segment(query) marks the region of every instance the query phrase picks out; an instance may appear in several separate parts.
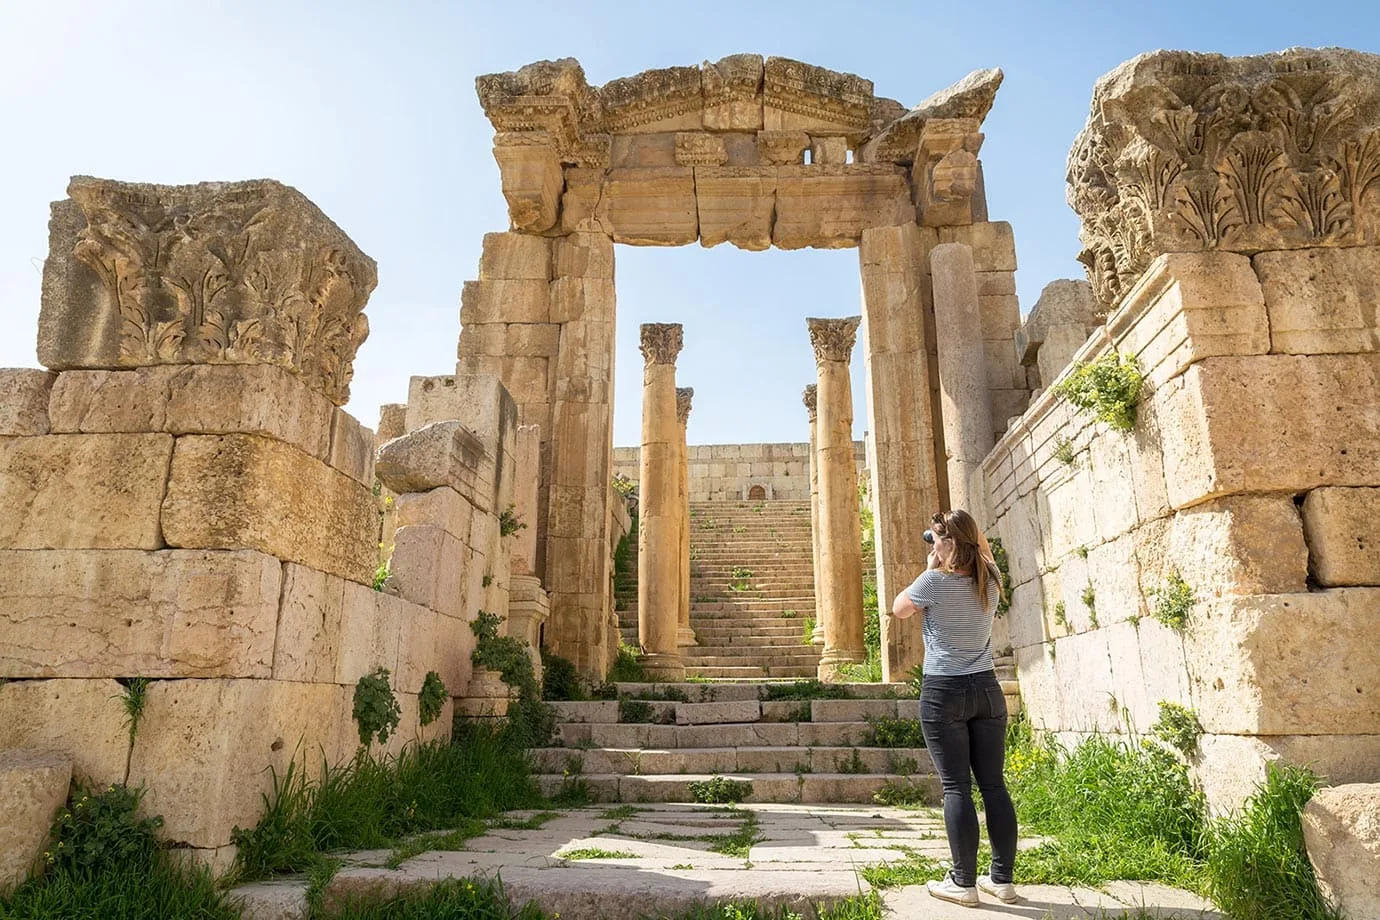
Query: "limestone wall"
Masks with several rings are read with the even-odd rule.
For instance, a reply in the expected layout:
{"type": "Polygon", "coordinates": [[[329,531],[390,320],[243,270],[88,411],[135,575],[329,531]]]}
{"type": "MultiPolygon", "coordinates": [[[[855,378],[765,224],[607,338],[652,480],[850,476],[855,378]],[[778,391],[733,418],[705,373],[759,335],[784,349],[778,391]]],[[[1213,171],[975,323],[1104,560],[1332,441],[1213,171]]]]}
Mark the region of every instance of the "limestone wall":
{"type": "MultiPolygon", "coordinates": [[[[688,447],[690,498],[691,502],[738,500],[747,500],[754,487],[760,487],[766,500],[810,500],[809,443],[773,443],[769,444],[698,445],[688,447]]],[[[613,470],[614,476],[623,476],[635,483],[639,480],[639,448],[614,448],[613,470]]],[[[855,446],[860,481],[866,482],[866,459],[863,441],[858,441],[855,446]]]]}
{"type": "Polygon", "coordinates": [[[437,671],[454,697],[467,689],[475,609],[506,610],[507,551],[497,519],[513,478],[511,414],[450,423],[450,440],[410,436],[391,442],[379,470],[397,497],[391,576],[375,591],[384,504],[375,492],[375,436],[342,409],[355,347],[365,334],[361,310],[373,283],[373,264],[300,194],[271,182],[167,188],[78,179],[68,200],[55,205],[40,327],[40,354],[58,370],[0,370],[0,535],[0,746],[63,753],[87,781],[144,786],[148,811],[165,817],[164,837],[217,865],[228,863],[231,828],[255,824],[272,781],[295,758],[310,770],[350,758],[360,742],[351,707],[356,680],[385,666],[403,712],[388,749],[450,733],[452,703],[427,727],[420,726],[417,698],[427,672],[437,671]],[[118,680],[150,678],[143,717],[131,745],[118,680]],[[312,311],[316,325],[274,326],[293,310],[312,311]]]}

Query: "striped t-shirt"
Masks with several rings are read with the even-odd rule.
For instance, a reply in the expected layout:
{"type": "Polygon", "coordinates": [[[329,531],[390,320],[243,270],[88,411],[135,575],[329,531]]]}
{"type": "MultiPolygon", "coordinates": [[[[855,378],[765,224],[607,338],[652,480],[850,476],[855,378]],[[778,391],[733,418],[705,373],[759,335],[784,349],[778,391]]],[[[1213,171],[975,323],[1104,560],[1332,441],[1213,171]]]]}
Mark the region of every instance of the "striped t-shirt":
{"type": "Polygon", "coordinates": [[[937,570],[927,570],[905,591],[910,601],[923,611],[922,632],[925,649],[923,671],[925,675],[956,676],[982,672],[993,669],[991,638],[993,618],[998,601],[998,585],[989,582],[988,610],[980,609],[975,580],[969,576],[937,570]]]}

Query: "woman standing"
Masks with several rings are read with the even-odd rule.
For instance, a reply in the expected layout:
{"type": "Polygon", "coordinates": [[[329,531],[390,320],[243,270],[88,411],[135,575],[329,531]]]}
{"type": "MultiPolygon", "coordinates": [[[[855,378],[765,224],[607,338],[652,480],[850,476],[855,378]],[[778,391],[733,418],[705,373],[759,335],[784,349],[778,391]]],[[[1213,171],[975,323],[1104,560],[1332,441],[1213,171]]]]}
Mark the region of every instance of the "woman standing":
{"type": "Polygon", "coordinates": [[[932,516],[933,549],[929,554],[927,571],[895,599],[891,615],[901,619],[920,612],[925,651],[920,709],[924,738],[943,786],[943,812],[954,867],[943,881],[927,883],[932,897],[976,907],[979,889],[1009,904],[1018,898],[1012,882],[1017,838],[1017,817],[1003,778],[1007,707],[992,661],[991,638],[993,617],[1001,595],[1000,576],[985,538],[968,512],[956,510],[932,516]],[[977,876],[979,826],[971,789],[974,778],[982,794],[993,855],[989,875],[977,876]]]}

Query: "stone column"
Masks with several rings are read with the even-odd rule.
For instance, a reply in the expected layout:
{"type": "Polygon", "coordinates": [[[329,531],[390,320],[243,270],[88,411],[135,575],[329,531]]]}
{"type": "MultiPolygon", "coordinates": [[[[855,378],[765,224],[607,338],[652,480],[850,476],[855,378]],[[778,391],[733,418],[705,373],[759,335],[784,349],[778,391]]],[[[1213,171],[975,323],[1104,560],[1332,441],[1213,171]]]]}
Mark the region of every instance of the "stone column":
{"type": "Polygon", "coordinates": [[[990,397],[987,382],[976,276],[970,247],[961,243],[944,243],[935,247],[930,255],[934,294],[940,385],[941,412],[947,456],[950,508],[976,509],[984,500],[982,495],[974,491],[970,480],[980,473],[982,461],[994,445],[990,397]]]}
{"type": "Polygon", "coordinates": [[[677,388],[676,395],[678,430],[678,439],[676,443],[678,453],[676,465],[680,513],[680,575],[678,597],[678,623],[677,646],[691,646],[699,644],[690,623],[690,559],[689,490],[687,424],[694,392],[693,388],[677,388]]]}
{"type": "Polygon", "coordinates": [[[844,319],[807,319],[818,370],[816,456],[819,471],[820,565],[820,593],[816,606],[825,623],[825,645],[818,672],[821,679],[833,679],[840,664],[864,660],[860,523],[857,505],[857,474],[852,435],[852,402],[849,361],[861,316],[844,319]]]}
{"type": "Polygon", "coordinates": [[[821,585],[819,506],[819,466],[817,460],[817,384],[805,386],[802,397],[809,417],[809,446],[810,498],[812,556],[815,603],[815,624],[811,639],[811,645],[824,646],[826,632],[824,624],[821,585]]]}
{"type": "Polygon", "coordinates": [[[685,673],[677,648],[680,575],[680,505],[677,468],[677,405],[674,362],[682,347],[682,327],[678,324],[642,324],[641,329],[641,349],[645,359],[640,467],[639,600],[638,623],[643,666],[650,677],[677,680],[685,673]]]}

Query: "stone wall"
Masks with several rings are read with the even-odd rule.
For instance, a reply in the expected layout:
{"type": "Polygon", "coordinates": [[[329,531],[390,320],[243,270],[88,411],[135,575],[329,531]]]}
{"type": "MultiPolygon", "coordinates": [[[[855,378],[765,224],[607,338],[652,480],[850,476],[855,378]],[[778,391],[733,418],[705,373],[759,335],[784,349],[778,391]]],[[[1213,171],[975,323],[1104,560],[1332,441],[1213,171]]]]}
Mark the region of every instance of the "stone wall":
{"type": "Polygon", "coordinates": [[[387,444],[379,472],[397,495],[392,573],[377,591],[383,500],[375,492],[375,436],[343,410],[354,351],[367,330],[361,310],[374,283],[374,264],[300,194],[270,181],[168,188],[76,178],[69,200],[55,204],[40,326],[40,353],[56,370],[0,370],[0,501],[7,509],[0,538],[0,750],[34,749],[70,757],[75,775],[95,784],[124,782],[146,788],[146,809],[165,818],[165,839],[220,867],[231,857],[230,830],[255,824],[273,779],[294,758],[312,770],[350,758],[360,743],[351,710],[355,681],[379,667],[388,668],[403,719],[386,748],[450,734],[452,703],[432,725],[420,726],[417,697],[427,672],[437,670],[453,697],[466,692],[475,609],[506,609],[507,549],[499,534],[498,513],[512,480],[511,417],[450,422],[451,440],[423,445],[421,433],[387,444]],[[142,721],[131,740],[121,703],[122,679],[150,678],[142,721]]]}
{"type": "MultiPolygon", "coordinates": [[[[755,488],[760,488],[766,500],[789,500],[808,501],[810,497],[809,443],[773,443],[769,444],[699,445],[688,447],[690,498],[691,502],[747,500],[755,488]]],[[[612,473],[637,483],[639,475],[639,448],[614,448],[612,473]]],[[[860,482],[866,482],[867,468],[863,442],[854,442],[860,482]]]]}
{"type": "MultiPolygon", "coordinates": [[[[1133,355],[1146,380],[1134,431],[1119,434],[1046,390],[1002,439],[984,463],[995,529],[1006,543],[1015,587],[1009,623],[1025,705],[1036,727],[1070,736],[1091,732],[1148,732],[1163,699],[1194,709],[1205,731],[1191,762],[1214,808],[1239,804],[1272,758],[1312,765],[1334,783],[1380,780],[1380,663],[1370,649],[1380,622],[1380,384],[1380,250],[1355,231],[1374,226],[1380,145],[1374,126],[1380,83],[1351,76],[1355,55],[1300,51],[1249,60],[1161,53],[1139,57],[1099,83],[1092,119],[1071,160],[1071,199],[1084,206],[1085,237],[1101,241],[1118,234],[1118,224],[1093,207],[1092,183],[1142,195],[1128,168],[1087,177],[1090,162],[1078,156],[1104,134],[1122,144],[1144,123],[1152,144],[1125,148],[1145,158],[1164,140],[1148,110],[1179,97],[1214,131],[1239,130],[1251,121],[1213,122],[1210,101],[1226,91],[1255,101],[1256,135],[1214,139],[1210,151],[1230,162],[1237,143],[1272,144],[1279,128],[1259,87],[1276,79],[1323,80],[1370,117],[1319,139],[1308,155],[1350,157],[1352,180],[1370,184],[1341,192],[1358,206],[1330,238],[1254,230],[1243,216],[1207,244],[1140,235],[1116,273],[1094,278],[1094,292],[1118,297],[1104,327],[1079,349],[1074,360],[1088,361],[1113,351],[1133,355]],[[1158,602],[1177,577],[1193,594],[1185,626],[1175,629],[1154,618],[1158,602]],[[1146,266],[1132,280],[1126,266],[1146,266]]],[[[1167,187],[1156,205],[1181,214],[1196,205],[1167,187]]],[[[1186,226],[1155,211],[1155,232],[1186,226]]],[[[1211,174],[1228,185],[1228,167],[1217,161],[1211,174]]],[[[1180,164],[1189,175],[1203,163],[1180,164]]]]}

